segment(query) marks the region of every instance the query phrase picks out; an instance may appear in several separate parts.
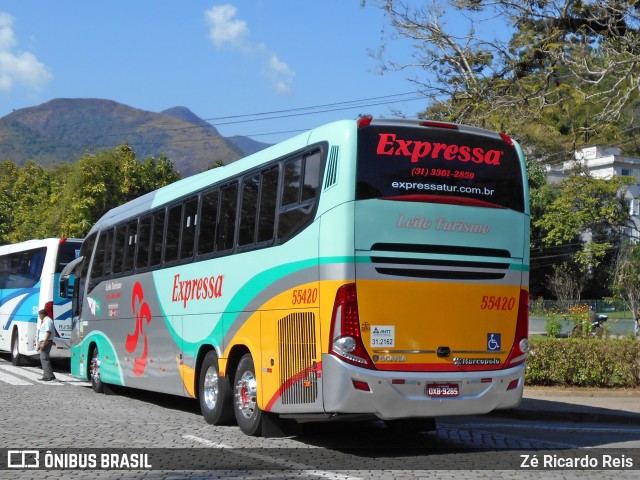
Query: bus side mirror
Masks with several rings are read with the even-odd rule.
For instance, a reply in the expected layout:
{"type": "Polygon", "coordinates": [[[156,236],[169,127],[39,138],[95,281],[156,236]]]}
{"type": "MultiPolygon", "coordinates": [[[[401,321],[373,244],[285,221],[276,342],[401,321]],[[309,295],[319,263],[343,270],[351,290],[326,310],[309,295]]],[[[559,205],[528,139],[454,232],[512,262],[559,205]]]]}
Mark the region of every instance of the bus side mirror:
{"type": "MultiPolygon", "coordinates": [[[[59,280],[59,296],[65,299],[70,297],[70,283],[69,279],[71,275],[77,276],[77,274],[80,270],[84,257],[80,256],[66,265],[63,269],[60,275],[59,280]]],[[[77,282],[77,277],[71,286],[73,292],[73,287],[77,282]]]]}

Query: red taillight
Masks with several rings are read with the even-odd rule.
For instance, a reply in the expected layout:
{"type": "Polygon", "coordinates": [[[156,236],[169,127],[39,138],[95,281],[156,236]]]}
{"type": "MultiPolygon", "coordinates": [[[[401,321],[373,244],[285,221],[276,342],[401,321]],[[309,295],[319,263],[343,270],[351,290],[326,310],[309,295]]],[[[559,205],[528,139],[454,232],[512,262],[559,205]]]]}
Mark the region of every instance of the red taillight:
{"type": "Polygon", "coordinates": [[[360,326],[357,299],[356,285],[352,283],[344,285],[338,289],[334,304],[331,327],[331,334],[329,350],[332,354],[351,364],[367,368],[372,368],[374,367],[364,347],[360,334],[360,326]]]}
{"type": "Polygon", "coordinates": [[[373,119],[372,117],[363,117],[357,120],[357,127],[360,128],[362,128],[370,125],[373,119]]]}
{"type": "Polygon", "coordinates": [[[455,124],[443,122],[431,121],[424,121],[419,123],[422,126],[429,127],[442,128],[449,129],[453,129],[457,130],[458,126],[455,124]]]}
{"type": "Polygon", "coordinates": [[[515,337],[513,346],[505,364],[505,368],[513,367],[523,363],[526,359],[528,350],[528,328],[529,306],[529,292],[525,290],[521,290],[517,320],[515,337]]]}
{"type": "Polygon", "coordinates": [[[512,147],[516,146],[515,145],[513,141],[509,136],[504,133],[500,133],[500,137],[508,144],[512,147]]]}
{"type": "Polygon", "coordinates": [[[46,312],[46,314],[49,318],[54,319],[53,308],[53,302],[51,301],[45,303],[44,309],[46,312]]]}
{"type": "Polygon", "coordinates": [[[66,243],[67,239],[68,238],[60,238],[59,240],[59,244],[61,245],[65,243],[66,243]]]}

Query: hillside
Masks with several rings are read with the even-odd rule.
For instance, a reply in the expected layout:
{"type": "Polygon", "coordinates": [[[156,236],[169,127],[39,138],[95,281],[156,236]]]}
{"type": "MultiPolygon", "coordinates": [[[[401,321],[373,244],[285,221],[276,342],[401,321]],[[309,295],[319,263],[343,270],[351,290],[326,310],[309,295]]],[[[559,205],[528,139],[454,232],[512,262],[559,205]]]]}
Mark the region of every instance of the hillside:
{"type": "Polygon", "coordinates": [[[20,166],[30,159],[45,167],[61,163],[78,161],[84,153],[112,149],[124,143],[130,144],[140,159],[165,153],[173,161],[183,177],[198,173],[219,160],[227,164],[268,145],[242,137],[239,144],[221,136],[215,128],[184,107],[175,107],[156,114],[108,100],[94,99],[56,99],[38,106],[18,110],[0,119],[0,161],[9,160],[20,166]]]}

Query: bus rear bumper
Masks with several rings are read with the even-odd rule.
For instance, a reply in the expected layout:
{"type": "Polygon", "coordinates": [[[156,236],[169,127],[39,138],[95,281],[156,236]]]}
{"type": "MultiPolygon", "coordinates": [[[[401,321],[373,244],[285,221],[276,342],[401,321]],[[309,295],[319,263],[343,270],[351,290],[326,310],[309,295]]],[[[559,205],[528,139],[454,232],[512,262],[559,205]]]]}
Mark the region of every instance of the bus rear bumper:
{"type": "Polygon", "coordinates": [[[333,355],[324,354],[322,366],[324,408],[327,413],[344,414],[372,414],[384,420],[419,417],[430,417],[483,414],[498,409],[514,408],[520,403],[523,391],[525,364],[509,369],[479,372],[392,372],[364,369],[343,362],[333,355]],[[453,384],[458,385],[459,395],[451,397],[440,397],[428,396],[426,391],[429,384],[449,385],[453,384]]]}

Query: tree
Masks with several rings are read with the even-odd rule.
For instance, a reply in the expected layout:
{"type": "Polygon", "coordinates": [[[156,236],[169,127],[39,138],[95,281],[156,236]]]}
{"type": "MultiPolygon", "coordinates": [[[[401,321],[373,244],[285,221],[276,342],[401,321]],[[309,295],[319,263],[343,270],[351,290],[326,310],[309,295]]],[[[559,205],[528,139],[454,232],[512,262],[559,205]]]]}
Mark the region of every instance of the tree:
{"type": "Polygon", "coordinates": [[[548,279],[550,289],[556,298],[565,309],[575,304],[580,298],[582,287],[580,279],[580,272],[576,272],[570,265],[566,263],[553,265],[553,272],[548,279]]]}
{"type": "Polygon", "coordinates": [[[83,237],[95,222],[110,209],[174,181],[178,179],[179,175],[171,162],[164,154],[157,161],[150,157],[141,163],[138,162],[134,151],[127,145],[122,145],[111,151],[102,151],[95,154],[86,153],[80,160],[66,186],[62,201],[62,207],[66,209],[62,223],[62,235],[83,237]]]}
{"type": "Polygon", "coordinates": [[[166,154],[162,153],[157,160],[153,157],[148,157],[140,164],[142,188],[146,191],[151,191],[174,182],[181,178],[179,172],[176,170],[173,162],[166,154]]]}
{"type": "Polygon", "coordinates": [[[605,143],[629,135],[629,125],[638,125],[636,118],[640,87],[638,76],[640,61],[640,3],[634,0],[543,0],[534,2],[522,0],[452,0],[434,3],[429,10],[404,0],[372,0],[388,15],[393,37],[412,40],[413,58],[400,61],[385,58],[384,46],[378,53],[382,71],[406,71],[417,72],[410,80],[429,101],[425,116],[507,131],[529,145],[535,144],[542,156],[558,161],[584,143],[598,141],[605,143]],[[456,10],[454,27],[447,26],[448,14],[456,10]],[[480,33],[487,25],[491,26],[491,33],[480,33]],[[469,25],[461,27],[462,19],[467,19],[469,25]]]}
{"type": "Polygon", "coordinates": [[[20,170],[10,161],[0,162],[0,246],[11,242],[8,236],[13,226],[13,213],[14,209],[13,200],[13,189],[20,170]]]}
{"type": "MultiPolygon", "coordinates": [[[[547,297],[553,292],[547,279],[554,273],[553,267],[557,264],[559,259],[566,262],[571,260],[575,250],[563,246],[551,248],[544,243],[546,232],[534,223],[531,226],[531,233],[530,250],[531,254],[530,267],[530,293],[532,298],[547,297]]],[[[531,219],[541,218],[548,208],[558,196],[558,190],[547,182],[545,170],[540,162],[535,161],[527,157],[527,171],[530,195],[530,203],[531,219]]]]}
{"type": "Polygon", "coordinates": [[[613,281],[613,291],[616,296],[624,300],[630,309],[636,322],[637,326],[640,326],[640,243],[624,242],[618,253],[613,281]]]}
{"type": "Polygon", "coordinates": [[[50,196],[52,187],[51,178],[43,168],[31,161],[27,161],[23,167],[18,171],[12,191],[12,212],[11,227],[6,237],[10,244],[30,239],[51,236],[46,227],[46,220],[51,207],[50,196]]]}
{"type": "Polygon", "coordinates": [[[563,245],[580,242],[581,246],[574,258],[583,272],[593,271],[614,246],[618,246],[624,235],[625,228],[629,228],[629,211],[623,196],[624,192],[632,180],[627,177],[616,176],[610,179],[599,179],[583,174],[574,174],[559,184],[559,196],[553,201],[544,214],[532,223],[545,233],[544,244],[549,245],[563,245]]]}

